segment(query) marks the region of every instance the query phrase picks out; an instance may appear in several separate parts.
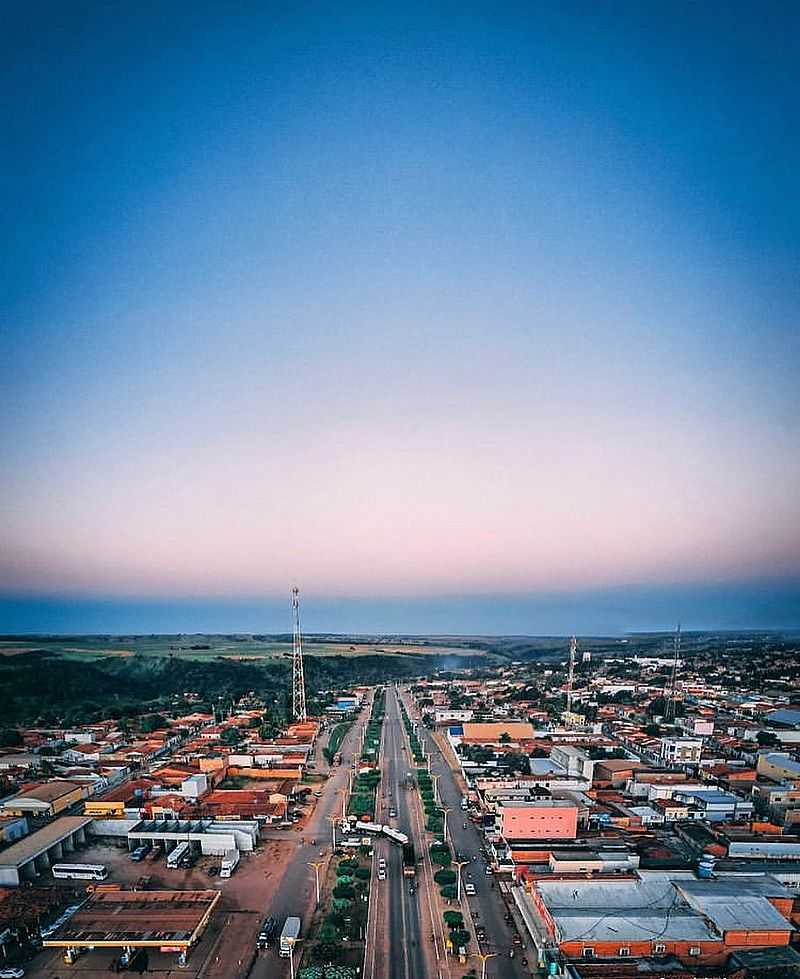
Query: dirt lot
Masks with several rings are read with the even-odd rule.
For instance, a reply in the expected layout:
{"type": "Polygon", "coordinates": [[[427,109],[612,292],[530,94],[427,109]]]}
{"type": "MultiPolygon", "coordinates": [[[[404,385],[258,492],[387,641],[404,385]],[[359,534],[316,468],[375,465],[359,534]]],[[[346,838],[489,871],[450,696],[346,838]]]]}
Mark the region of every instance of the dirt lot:
{"type": "MultiPolygon", "coordinates": [[[[297,844],[290,839],[264,841],[253,854],[244,854],[232,878],[225,880],[207,875],[209,865],[219,865],[219,858],[202,857],[192,869],[168,870],[164,858],[154,861],[130,862],[127,850],[110,845],[94,844],[75,853],[73,861],[104,864],[109,870],[108,881],[130,889],[141,876],[151,876],[150,889],[211,889],[219,891],[222,897],[218,908],[201,940],[192,952],[186,968],[178,969],[176,955],[151,952],[148,973],[156,973],[163,979],[181,976],[187,979],[244,979],[256,955],[256,937],[262,920],[269,912],[287,864],[295,853],[297,844]]],[[[107,979],[111,960],[120,952],[113,950],[95,950],[84,955],[72,966],[64,965],[59,949],[44,949],[26,968],[26,975],[34,979],[64,979],[68,975],[87,979],[107,979]]],[[[57,885],[73,891],[79,882],[58,880],[57,885]]],[[[277,952],[258,952],[260,956],[275,957],[275,969],[279,969],[277,952]]]]}

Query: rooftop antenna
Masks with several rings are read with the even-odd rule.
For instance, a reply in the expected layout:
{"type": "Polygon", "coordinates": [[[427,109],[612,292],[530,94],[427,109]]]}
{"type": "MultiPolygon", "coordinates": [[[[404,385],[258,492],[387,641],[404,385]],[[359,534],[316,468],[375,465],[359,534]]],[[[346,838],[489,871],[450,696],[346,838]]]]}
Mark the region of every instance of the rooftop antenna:
{"type": "Polygon", "coordinates": [[[572,707],[574,674],[577,646],[577,641],[575,636],[573,635],[570,640],[568,674],[566,700],[566,709],[567,713],[572,713],[572,707]]]}
{"type": "Polygon", "coordinates": [[[668,690],[668,694],[665,698],[665,720],[669,721],[674,719],[675,715],[677,695],[677,672],[681,642],[681,626],[678,622],[673,639],[673,659],[668,690]]]}
{"type": "Polygon", "coordinates": [[[296,586],[291,589],[293,618],[293,716],[296,722],[307,720],[306,707],[302,642],[302,637],[300,625],[299,604],[299,590],[296,586]]]}

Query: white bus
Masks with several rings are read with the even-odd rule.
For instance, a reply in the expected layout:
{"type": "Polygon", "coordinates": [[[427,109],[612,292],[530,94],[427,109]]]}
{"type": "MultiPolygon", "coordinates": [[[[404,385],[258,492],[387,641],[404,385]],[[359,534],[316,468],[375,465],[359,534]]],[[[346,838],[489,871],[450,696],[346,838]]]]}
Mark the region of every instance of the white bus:
{"type": "Polygon", "coordinates": [[[75,864],[59,863],[52,866],[51,870],[53,878],[67,879],[105,880],[108,875],[106,867],[102,865],[86,864],[75,864]]]}
{"type": "Polygon", "coordinates": [[[183,841],[176,846],[168,855],[166,864],[168,869],[177,869],[179,866],[182,859],[187,855],[190,848],[190,844],[189,841],[183,841]]]}
{"type": "Polygon", "coordinates": [[[403,845],[409,842],[409,837],[400,831],[394,829],[387,825],[382,826],[382,834],[392,841],[402,846],[403,845]]]}

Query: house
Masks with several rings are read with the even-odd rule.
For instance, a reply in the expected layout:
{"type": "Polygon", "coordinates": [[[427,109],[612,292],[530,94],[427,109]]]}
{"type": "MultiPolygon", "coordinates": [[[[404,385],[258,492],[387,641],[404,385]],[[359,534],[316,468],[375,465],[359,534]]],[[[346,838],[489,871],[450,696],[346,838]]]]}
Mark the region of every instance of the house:
{"type": "Polygon", "coordinates": [[[701,758],[703,742],[701,738],[681,737],[663,737],[661,740],[660,757],[665,764],[669,766],[695,765],[699,764],[701,758]]]}

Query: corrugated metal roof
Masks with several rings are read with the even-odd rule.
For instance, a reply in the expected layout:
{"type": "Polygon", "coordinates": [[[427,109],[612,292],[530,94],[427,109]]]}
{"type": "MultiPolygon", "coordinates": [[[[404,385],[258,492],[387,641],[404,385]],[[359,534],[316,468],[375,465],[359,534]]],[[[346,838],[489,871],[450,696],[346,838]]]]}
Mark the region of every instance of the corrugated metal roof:
{"type": "Polygon", "coordinates": [[[621,915],[615,909],[590,913],[585,911],[560,909],[552,914],[559,930],[561,942],[582,940],[588,944],[594,941],[612,942],[619,941],[621,945],[631,942],[652,941],[711,941],[719,938],[709,928],[701,916],[691,911],[647,910],[633,910],[621,915]]]}
{"type": "Polygon", "coordinates": [[[772,711],[766,715],[767,720],[771,722],[784,724],[794,726],[800,726],[800,710],[786,708],[782,708],[772,711]]]}

